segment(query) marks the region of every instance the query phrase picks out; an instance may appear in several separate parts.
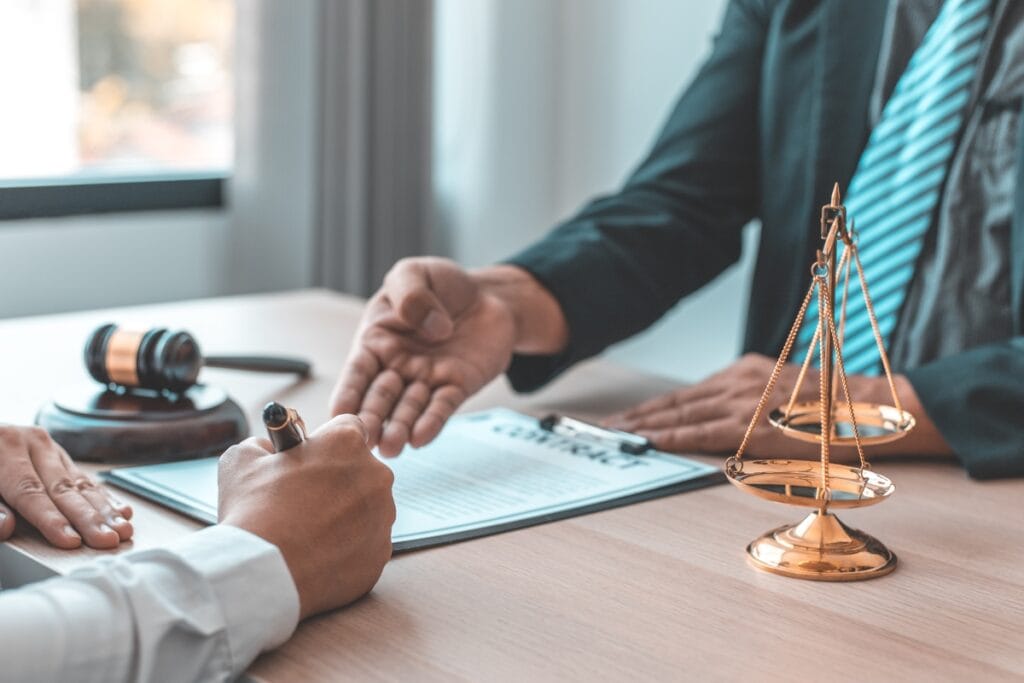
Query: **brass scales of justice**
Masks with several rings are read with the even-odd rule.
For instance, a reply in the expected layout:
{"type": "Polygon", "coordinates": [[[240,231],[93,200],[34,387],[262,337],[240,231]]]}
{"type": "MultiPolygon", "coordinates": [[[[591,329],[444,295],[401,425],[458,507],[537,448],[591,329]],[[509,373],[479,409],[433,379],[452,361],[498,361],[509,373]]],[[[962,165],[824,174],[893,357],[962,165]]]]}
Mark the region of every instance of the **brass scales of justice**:
{"type": "Polygon", "coordinates": [[[850,581],[880,577],[896,569],[897,556],[871,535],[844,525],[833,513],[834,509],[858,508],[882,502],[894,492],[892,481],[871,469],[863,448],[900,439],[915,426],[915,418],[901,406],[861,263],[853,221],[847,229],[847,216],[836,184],[829,204],[821,208],[821,247],[811,268],[811,282],[744,437],[735,455],[725,462],[726,478],[742,490],[767,500],[815,509],[800,522],[772,529],[747,546],[748,560],[757,569],[794,578],[824,581],[850,581]],[[759,423],[803,322],[812,298],[816,298],[818,323],[789,400],[767,416],[769,423],[787,437],[820,444],[820,460],[743,459],[754,427],[759,423]],[[880,358],[890,388],[893,406],[856,402],[850,396],[842,352],[852,266],[855,269],[880,358]],[[819,359],[819,400],[800,402],[796,401],[816,351],[819,359]],[[829,461],[832,446],[855,446],[860,465],[850,466],[829,461]],[[841,298],[838,327],[834,305],[837,281],[841,273],[841,298]],[[840,242],[844,245],[837,264],[837,251],[840,242]]]}

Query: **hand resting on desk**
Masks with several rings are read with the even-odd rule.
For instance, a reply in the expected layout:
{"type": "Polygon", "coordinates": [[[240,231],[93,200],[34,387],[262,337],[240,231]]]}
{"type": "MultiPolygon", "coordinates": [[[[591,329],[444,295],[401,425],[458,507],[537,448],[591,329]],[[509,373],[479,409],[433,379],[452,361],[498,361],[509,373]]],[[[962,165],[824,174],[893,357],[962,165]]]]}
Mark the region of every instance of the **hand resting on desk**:
{"type": "MultiPolygon", "coordinates": [[[[751,352],[723,370],[696,384],[658,397],[605,420],[607,426],[637,433],[650,439],[661,450],[680,453],[717,453],[730,454],[738,448],[777,359],[751,352]]],[[[951,453],[948,446],[928,419],[910,382],[900,374],[893,379],[904,406],[917,418],[917,427],[902,441],[873,447],[874,454],[912,453],[926,455],[946,455],[951,453]]],[[[798,441],[785,437],[762,417],[751,435],[749,452],[760,457],[793,458],[815,458],[820,454],[817,444],[798,441]]],[[[853,400],[886,404],[891,403],[890,389],[885,377],[850,375],[847,379],[853,400]]],[[[783,368],[766,409],[771,410],[788,400],[799,375],[800,366],[789,362],[783,368]]],[[[819,373],[810,367],[797,401],[812,401],[818,399],[819,373]]],[[[853,461],[857,456],[853,448],[832,447],[839,460],[853,461]]],[[[841,391],[839,400],[846,401],[841,391]]]]}
{"type": "Polygon", "coordinates": [[[72,549],[85,544],[96,549],[110,549],[132,537],[131,508],[115,498],[78,469],[63,448],[53,441],[44,429],[37,427],[0,425],[0,541],[6,540],[15,530],[15,512],[39,530],[49,543],[59,548],[72,549]]]}

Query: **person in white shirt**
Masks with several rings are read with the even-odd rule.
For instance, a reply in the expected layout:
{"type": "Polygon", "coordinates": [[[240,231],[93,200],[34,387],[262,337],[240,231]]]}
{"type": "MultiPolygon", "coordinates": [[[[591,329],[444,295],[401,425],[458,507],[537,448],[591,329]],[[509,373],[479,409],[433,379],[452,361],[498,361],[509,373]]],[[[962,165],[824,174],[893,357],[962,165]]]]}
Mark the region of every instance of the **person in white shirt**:
{"type": "MultiPolygon", "coordinates": [[[[373,588],[391,554],[391,529],[395,516],[391,471],[372,456],[366,445],[366,429],[356,417],[340,416],[321,427],[303,443],[285,453],[275,453],[266,439],[250,439],[226,451],[219,467],[219,523],[166,547],[104,557],[68,575],[0,593],[0,681],[218,681],[236,678],[260,652],[285,643],[301,619],[348,604],[373,588]]],[[[0,519],[0,541],[14,533],[14,511],[36,526],[50,542],[61,547],[113,547],[131,536],[130,510],[84,476],[46,433],[32,427],[0,427],[0,519]]]]}

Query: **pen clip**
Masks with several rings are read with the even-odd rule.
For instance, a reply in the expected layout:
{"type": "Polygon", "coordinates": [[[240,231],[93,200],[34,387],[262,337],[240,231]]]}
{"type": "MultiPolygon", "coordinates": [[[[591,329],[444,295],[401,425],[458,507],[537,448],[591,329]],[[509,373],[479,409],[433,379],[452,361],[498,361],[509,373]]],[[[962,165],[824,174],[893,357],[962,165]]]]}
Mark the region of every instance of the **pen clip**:
{"type": "Polygon", "coordinates": [[[295,425],[301,435],[303,440],[309,436],[303,419],[294,408],[289,408],[288,411],[290,423],[295,425]]]}
{"type": "Polygon", "coordinates": [[[595,441],[612,446],[625,453],[635,455],[640,455],[654,448],[653,444],[650,440],[638,435],[616,429],[606,428],[573,418],[556,414],[551,414],[539,420],[540,427],[547,431],[569,437],[595,441]]]}

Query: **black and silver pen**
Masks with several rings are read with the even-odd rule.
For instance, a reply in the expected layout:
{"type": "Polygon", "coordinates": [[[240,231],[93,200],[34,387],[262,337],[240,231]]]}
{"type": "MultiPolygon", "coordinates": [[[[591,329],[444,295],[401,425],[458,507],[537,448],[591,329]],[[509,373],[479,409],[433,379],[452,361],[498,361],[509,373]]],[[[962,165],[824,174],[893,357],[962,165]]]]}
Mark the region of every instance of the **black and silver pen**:
{"type": "Polygon", "coordinates": [[[288,408],[277,402],[269,402],[263,409],[262,418],[268,434],[276,452],[282,452],[292,448],[305,440],[306,432],[304,422],[295,410],[288,408]]]}

